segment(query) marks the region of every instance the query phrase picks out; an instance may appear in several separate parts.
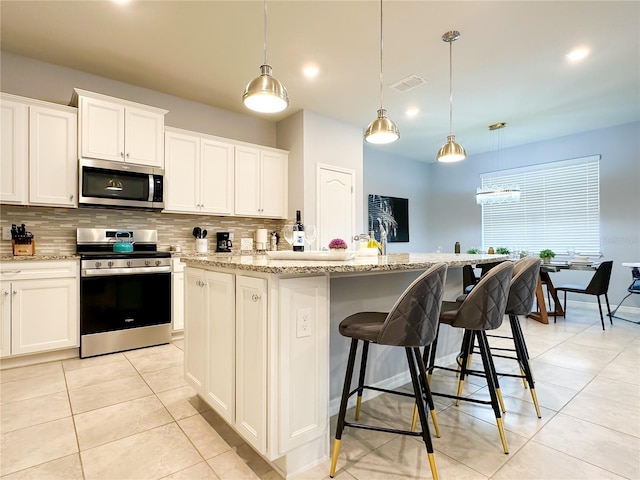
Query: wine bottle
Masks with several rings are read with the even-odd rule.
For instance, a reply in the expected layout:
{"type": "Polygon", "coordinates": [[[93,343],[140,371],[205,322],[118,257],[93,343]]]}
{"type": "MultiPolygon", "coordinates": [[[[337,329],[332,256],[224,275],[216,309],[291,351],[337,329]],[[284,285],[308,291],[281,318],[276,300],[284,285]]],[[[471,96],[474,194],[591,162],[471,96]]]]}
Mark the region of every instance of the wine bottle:
{"type": "Polygon", "coordinates": [[[305,237],[304,232],[304,226],[301,220],[301,214],[300,210],[296,210],[296,221],[293,227],[293,251],[297,251],[304,252],[304,241],[305,237]]]}

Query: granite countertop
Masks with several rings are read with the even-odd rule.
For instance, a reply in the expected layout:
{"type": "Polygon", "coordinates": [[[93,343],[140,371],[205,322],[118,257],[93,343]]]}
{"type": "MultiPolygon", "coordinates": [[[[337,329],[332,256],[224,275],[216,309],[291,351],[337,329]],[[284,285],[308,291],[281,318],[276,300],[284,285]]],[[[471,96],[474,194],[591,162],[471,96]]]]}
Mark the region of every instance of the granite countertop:
{"type": "Polygon", "coordinates": [[[180,258],[187,266],[198,267],[212,267],[233,269],[275,274],[343,273],[357,273],[399,271],[406,270],[424,270],[439,262],[443,262],[452,267],[488,263],[508,259],[508,255],[430,253],[410,253],[406,254],[390,254],[386,256],[366,257],[357,257],[352,260],[345,261],[287,260],[277,260],[271,259],[265,255],[231,255],[209,256],[205,255],[198,257],[188,256],[180,258]]]}
{"type": "Polygon", "coordinates": [[[63,260],[75,260],[80,258],[80,256],[74,253],[75,254],[47,254],[25,255],[16,256],[9,254],[0,255],[0,262],[15,261],[40,261],[63,260]]]}

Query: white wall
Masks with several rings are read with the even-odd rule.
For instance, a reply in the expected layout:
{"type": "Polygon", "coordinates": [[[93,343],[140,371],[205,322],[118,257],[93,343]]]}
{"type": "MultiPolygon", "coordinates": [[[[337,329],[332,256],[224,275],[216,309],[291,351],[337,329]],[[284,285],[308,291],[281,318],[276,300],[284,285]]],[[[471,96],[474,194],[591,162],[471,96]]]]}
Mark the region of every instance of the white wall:
{"type": "MultiPolygon", "coordinates": [[[[64,67],[13,54],[3,51],[0,56],[0,91],[59,104],[68,105],[71,99],[74,87],[169,110],[165,118],[165,125],[271,147],[276,147],[276,126],[273,121],[219,109],[173,96],[64,67]]],[[[243,85],[239,85],[238,101],[240,104],[243,85]]]]}
{"type": "Polygon", "coordinates": [[[363,140],[361,127],[344,123],[305,109],[277,124],[277,148],[289,150],[289,219],[295,218],[295,210],[302,210],[304,224],[316,224],[316,169],[318,163],[327,164],[354,170],[356,177],[356,226],[363,225],[363,215],[365,215],[362,199],[363,185],[363,140]]]}
{"type": "Polygon", "coordinates": [[[396,242],[388,243],[387,249],[388,253],[435,251],[435,248],[430,248],[426,206],[428,201],[428,179],[429,171],[428,164],[387,154],[382,147],[365,145],[364,150],[364,189],[363,194],[364,216],[365,223],[363,232],[367,232],[368,206],[368,194],[382,195],[409,199],[409,242],[396,242]]]}

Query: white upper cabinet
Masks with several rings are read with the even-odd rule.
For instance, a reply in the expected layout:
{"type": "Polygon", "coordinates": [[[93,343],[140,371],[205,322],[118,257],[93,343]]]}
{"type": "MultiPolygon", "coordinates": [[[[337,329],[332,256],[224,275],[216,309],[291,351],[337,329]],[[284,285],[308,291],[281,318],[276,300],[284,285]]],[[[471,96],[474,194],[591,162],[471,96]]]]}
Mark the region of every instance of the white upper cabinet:
{"type": "Polygon", "coordinates": [[[33,205],[48,205],[68,207],[77,207],[78,169],[76,154],[77,150],[77,112],[30,106],[29,114],[29,203],[33,205]]]}
{"type": "Polygon", "coordinates": [[[2,94],[1,100],[2,120],[2,131],[0,193],[0,202],[5,203],[68,207],[77,207],[77,109],[7,94],[2,94]]]}
{"type": "Polygon", "coordinates": [[[27,187],[28,170],[27,166],[28,152],[28,105],[17,101],[10,100],[8,96],[3,94],[0,98],[1,119],[0,172],[0,199],[1,203],[26,204],[28,196],[27,187]]]}
{"type": "Polygon", "coordinates": [[[171,129],[167,129],[165,136],[165,212],[228,215],[233,214],[233,205],[234,145],[213,139],[209,136],[171,129]]]}
{"type": "Polygon", "coordinates": [[[160,168],[164,168],[164,116],[168,111],[153,107],[126,101],[75,88],[73,102],[78,104],[80,119],[79,123],[80,137],[78,153],[81,158],[91,158],[132,163],[160,168]]]}
{"type": "Polygon", "coordinates": [[[278,218],[285,218],[287,211],[287,193],[288,155],[279,151],[243,146],[236,146],[235,175],[235,214],[239,216],[278,218]]]}

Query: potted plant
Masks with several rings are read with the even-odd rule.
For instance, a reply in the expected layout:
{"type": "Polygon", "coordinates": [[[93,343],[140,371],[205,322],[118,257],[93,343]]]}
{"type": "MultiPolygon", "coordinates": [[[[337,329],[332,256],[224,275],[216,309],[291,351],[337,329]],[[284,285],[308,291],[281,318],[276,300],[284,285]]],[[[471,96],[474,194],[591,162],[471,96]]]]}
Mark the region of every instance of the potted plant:
{"type": "Polygon", "coordinates": [[[478,254],[480,253],[479,249],[475,248],[472,248],[468,250],[465,252],[468,254],[478,254]]]}
{"type": "Polygon", "coordinates": [[[508,255],[511,253],[509,249],[505,247],[498,247],[496,250],[496,254],[508,255]]]}
{"type": "Polygon", "coordinates": [[[552,250],[548,249],[545,249],[541,251],[540,250],[539,257],[543,259],[543,263],[548,264],[555,255],[555,254],[552,250]]]}

